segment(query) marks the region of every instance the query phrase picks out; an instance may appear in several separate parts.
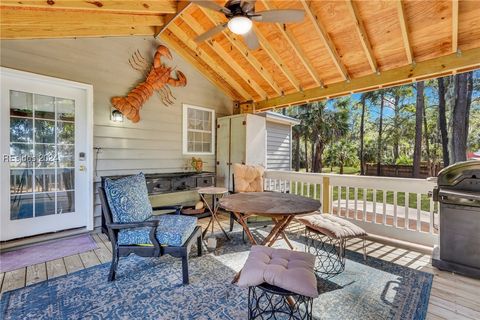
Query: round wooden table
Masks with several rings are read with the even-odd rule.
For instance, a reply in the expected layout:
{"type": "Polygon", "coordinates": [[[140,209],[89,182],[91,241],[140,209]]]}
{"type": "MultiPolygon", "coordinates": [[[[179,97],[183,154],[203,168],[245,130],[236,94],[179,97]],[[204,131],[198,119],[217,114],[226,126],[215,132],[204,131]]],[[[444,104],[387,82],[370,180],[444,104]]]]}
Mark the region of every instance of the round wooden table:
{"type": "Polygon", "coordinates": [[[249,217],[254,215],[259,216],[271,217],[275,224],[271,232],[264,240],[262,245],[271,246],[281,235],[291,248],[293,247],[284,232],[296,215],[313,212],[320,209],[321,204],[320,201],[288,193],[270,192],[251,192],[249,193],[240,193],[224,196],[219,202],[220,207],[233,213],[239,223],[243,228],[249,239],[252,244],[257,244],[246,222],[249,217]]]}

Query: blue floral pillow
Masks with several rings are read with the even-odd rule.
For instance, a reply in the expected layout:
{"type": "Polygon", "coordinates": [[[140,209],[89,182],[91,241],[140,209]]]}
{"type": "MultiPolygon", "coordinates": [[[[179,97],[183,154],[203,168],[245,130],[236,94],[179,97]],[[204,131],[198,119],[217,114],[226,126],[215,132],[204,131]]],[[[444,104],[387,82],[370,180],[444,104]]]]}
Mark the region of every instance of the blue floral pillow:
{"type": "Polygon", "coordinates": [[[106,178],[104,186],[106,195],[112,214],[113,222],[126,222],[143,221],[149,218],[152,214],[152,208],[149,200],[145,177],[143,173],[138,174],[115,180],[106,178]]]}

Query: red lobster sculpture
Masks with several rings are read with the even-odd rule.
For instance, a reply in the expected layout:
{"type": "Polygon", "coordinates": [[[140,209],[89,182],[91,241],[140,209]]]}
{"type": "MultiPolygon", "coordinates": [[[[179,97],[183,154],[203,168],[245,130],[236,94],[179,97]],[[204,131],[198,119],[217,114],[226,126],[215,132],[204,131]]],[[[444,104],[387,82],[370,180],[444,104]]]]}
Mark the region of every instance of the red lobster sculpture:
{"type": "MultiPolygon", "coordinates": [[[[139,112],[144,103],[150,98],[155,91],[159,92],[162,102],[166,105],[174,104],[170,97],[175,99],[168,85],[177,87],[186,86],[187,80],[185,76],[182,72],[177,70],[176,73],[177,79],[171,78],[172,67],[168,67],[161,63],[161,57],[164,56],[171,60],[173,59],[169,49],[161,44],[157,49],[154,57],[153,66],[146,77],[145,81],[139,84],[124,97],[113,97],[111,101],[114,107],[130,120],[135,123],[140,120],[139,112]]],[[[136,58],[142,60],[141,63],[146,64],[145,59],[138,53],[139,57],[135,54],[136,58]]],[[[139,71],[139,68],[134,67],[131,61],[129,61],[133,68],[139,71]]],[[[134,60],[138,66],[139,63],[134,60]]]]}

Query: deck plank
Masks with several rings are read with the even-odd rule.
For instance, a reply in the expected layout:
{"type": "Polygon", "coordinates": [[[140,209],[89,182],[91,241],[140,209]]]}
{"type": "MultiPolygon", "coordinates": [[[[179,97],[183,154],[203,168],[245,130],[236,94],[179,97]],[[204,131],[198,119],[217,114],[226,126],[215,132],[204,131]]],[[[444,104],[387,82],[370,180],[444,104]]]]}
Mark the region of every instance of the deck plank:
{"type": "Polygon", "coordinates": [[[46,262],[47,274],[47,278],[50,279],[64,275],[67,273],[63,258],[53,260],[49,261],[46,262]]]}
{"type": "Polygon", "coordinates": [[[64,258],[65,266],[68,274],[84,269],[85,268],[78,254],[77,254],[65,257],[64,258]]]}
{"type": "Polygon", "coordinates": [[[25,286],[26,274],[26,267],[22,268],[11,271],[6,272],[4,278],[2,288],[2,292],[4,292],[24,287],[25,286]]]}
{"type": "Polygon", "coordinates": [[[44,281],[48,278],[47,277],[46,265],[43,261],[43,263],[39,263],[31,266],[28,266],[26,270],[26,284],[27,286],[33,284],[44,281]]]}
{"type": "Polygon", "coordinates": [[[101,263],[94,251],[88,251],[86,252],[80,253],[80,257],[86,269],[87,268],[97,265],[101,263]]]}

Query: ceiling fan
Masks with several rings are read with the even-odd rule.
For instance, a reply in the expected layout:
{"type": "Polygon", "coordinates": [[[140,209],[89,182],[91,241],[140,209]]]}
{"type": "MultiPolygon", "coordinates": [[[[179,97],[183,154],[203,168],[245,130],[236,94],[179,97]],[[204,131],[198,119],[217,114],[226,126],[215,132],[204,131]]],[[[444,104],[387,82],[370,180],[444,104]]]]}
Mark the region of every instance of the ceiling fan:
{"type": "Polygon", "coordinates": [[[235,34],[244,36],[246,44],[249,49],[254,50],[259,47],[259,41],[252,27],[253,22],[282,23],[288,23],[299,22],[304,19],[304,11],[295,9],[281,9],[255,12],[255,0],[229,0],[223,7],[212,0],[194,1],[194,3],[205,8],[213,10],[224,14],[228,21],[213,28],[195,38],[195,42],[202,42],[212,37],[221,32],[226,28],[235,34]]]}

